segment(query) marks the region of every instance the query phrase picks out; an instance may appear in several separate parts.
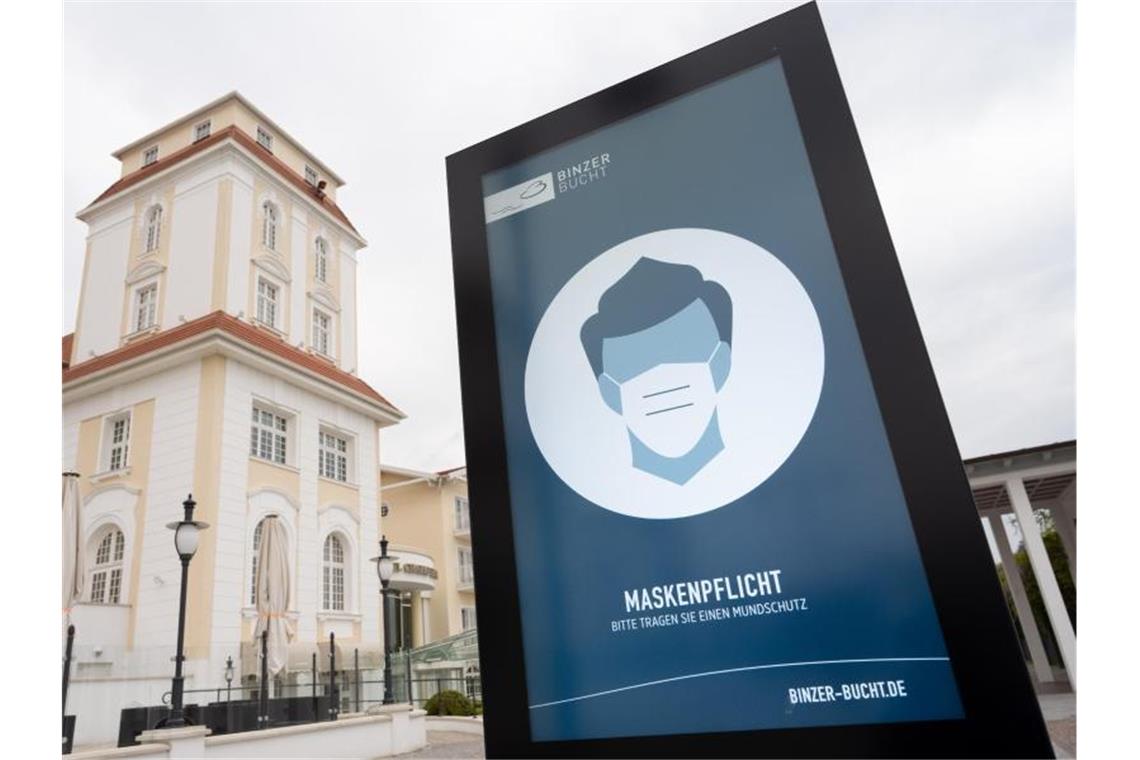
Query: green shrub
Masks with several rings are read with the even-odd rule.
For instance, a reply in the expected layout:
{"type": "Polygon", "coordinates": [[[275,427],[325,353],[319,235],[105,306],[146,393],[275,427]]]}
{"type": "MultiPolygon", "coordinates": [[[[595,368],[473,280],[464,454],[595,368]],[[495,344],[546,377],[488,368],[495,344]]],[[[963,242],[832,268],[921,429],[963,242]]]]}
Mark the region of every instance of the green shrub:
{"type": "Polygon", "coordinates": [[[450,715],[461,716],[475,715],[475,708],[470,699],[460,692],[452,690],[444,690],[433,695],[426,703],[424,708],[429,716],[446,716],[450,715]]]}

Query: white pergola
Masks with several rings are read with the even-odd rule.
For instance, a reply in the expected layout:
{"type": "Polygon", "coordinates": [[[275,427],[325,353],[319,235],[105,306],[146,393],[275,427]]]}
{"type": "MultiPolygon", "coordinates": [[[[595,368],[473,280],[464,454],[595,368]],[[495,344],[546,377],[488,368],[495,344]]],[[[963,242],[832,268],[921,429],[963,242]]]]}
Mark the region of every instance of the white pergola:
{"type": "Polygon", "coordinates": [[[1032,571],[1039,587],[1053,635],[1056,642],[1072,689],[1076,692],[1076,652],[1075,633],[1034,514],[1038,510],[1046,510],[1051,514],[1069,563],[1072,579],[1076,583],[1076,440],[965,460],[965,465],[977,509],[983,522],[988,522],[1014,603],[1014,610],[1025,637],[1033,674],[1040,685],[1056,680],[1014,559],[1014,552],[1003,524],[1003,515],[1011,513],[1021,533],[1032,571]]]}

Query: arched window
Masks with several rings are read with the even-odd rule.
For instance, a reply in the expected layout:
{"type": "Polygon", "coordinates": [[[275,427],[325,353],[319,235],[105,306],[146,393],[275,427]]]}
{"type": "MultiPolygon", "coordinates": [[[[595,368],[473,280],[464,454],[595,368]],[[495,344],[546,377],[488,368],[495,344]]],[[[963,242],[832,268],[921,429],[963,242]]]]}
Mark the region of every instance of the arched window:
{"type": "Polygon", "coordinates": [[[326,610],[343,611],[345,607],[345,553],[341,538],[335,534],[330,534],[325,540],[323,549],[322,602],[322,608],[326,610]]]}
{"type": "Polygon", "coordinates": [[[251,606],[256,605],[257,598],[257,567],[262,533],[265,520],[264,517],[255,528],[252,542],[250,584],[249,602],[251,606]]]}
{"type": "Polygon", "coordinates": [[[263,230],[262,241],[264,246],[271,250],[277,250],[278,218],[278,213],[276,208],[273,203],[269,201],[265,201],[263,205],[263,230]]]}
{"type": "Polygon", "coordinates": [[[146,213],[145,222],[145,241],[144,252],[149,253],[158,250],[161,232],[162,214],[162,207],[156,204],[150,207],[146,213]]]}
{"type": "Polygon", "coordinates": [[[323,237],[318,237],[315,242],[314,261],[314,275],[316,280],[320,282],[327,282],[328,257],[327,254],[327,242],[323,237]]]}
{"type": "Polygon", "coordinates": [[[89,602],[103,604],[119,604],[122,582],[122,568],[125,542],[123,532],[117,528],[111,528],[102,536],[95,554],[95,561],[92,569],[89,602]]]}

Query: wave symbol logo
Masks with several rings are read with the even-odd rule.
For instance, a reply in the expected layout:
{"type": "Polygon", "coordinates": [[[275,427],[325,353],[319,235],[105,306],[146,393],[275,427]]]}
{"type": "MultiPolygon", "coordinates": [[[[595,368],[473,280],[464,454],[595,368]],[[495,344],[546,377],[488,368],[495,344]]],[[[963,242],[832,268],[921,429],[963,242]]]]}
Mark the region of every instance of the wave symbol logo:
{"type": "Polygon", "coordinates": [[[547,173],[498,192],[484,198],[486,223],[490,223],[554,199],[555,195],[553,173],[547,173]]]}
{"type": "Polygon", "coordinates": [[[546,182],[540,179],[531,183],[520,195],[520,199],[526,200],[537,196],[544,192],[548,186],[546,182]]]}

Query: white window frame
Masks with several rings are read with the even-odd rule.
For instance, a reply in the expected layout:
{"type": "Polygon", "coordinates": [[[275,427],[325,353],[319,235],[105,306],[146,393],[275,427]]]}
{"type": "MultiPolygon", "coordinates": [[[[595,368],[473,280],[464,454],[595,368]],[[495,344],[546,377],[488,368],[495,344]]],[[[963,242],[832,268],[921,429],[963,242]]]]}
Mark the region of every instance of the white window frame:
{"type": "Polygon", "coordinates": [[[89,574],[88,593],[88,602],[94,604],[120,604],[123,596],[123,573],[125,550],[125,535],[119,527],[113,524],[108,528],[104,529],[94,544],[95,549],[89,574]],[[101,560],[105,548],[106,553],[101,560]]]}
{"type": "Polygon", "coordinates": [[[290,433],[294,425],[294,418],[278,409],[266,404],[254,401],[250,421],[250,441],[249,454],[251,458],[279,465],[289,466],[293,452],[292,442],[290,433]]]}
{"type": "Polygon", "coordinates": [[[134,288],[131,297],[131,320],[129,334],[141,333],[155,328],[158,322],[159,283],[157,279],[151,279],[141,283],[134,288]]]}
{"type": "Polygon", "coordinates": [[[328,278],[328,245],[327,240],[323,237],[318,236],[315,240],[314,245],[314,277],[316,281],[327,284],[328,278]]]}
{"type": "Polygon", "coordinates": [[[316,170],[307,163],[304,168],[305,181],[312,186],[316,187],[319,181],[319,176],[316,170]]]}
{"type": "Polygon", "coordinates": [[[311,347],[318,353],[326,357],[332,358],[334,354],[334,325],[333,316],[323,309],[313,306],[311,320],[311,347]]]}
{"type": "Polygon", "coordinates": [[[473,586],[474,582],[473,555],[471,547],[465,546],[457,546],[457,585],[461,587],[473,586]]]}
{"type": "Polygon", "coordinates": [[[470,532],[470,516],[469,501],[467,497],[461,496],[456,496],[454,500],[453,516],[454,522],[454,532],[458,534],[466,534],[470,532]]]}
{"type": "Polygon", "coordinates": [[[144,168],[158,162],[159,145],[154,145],[144,150],[143,156],[142,165],[144,168]]]}
{"type": "Polygon", "coordinates": [[[275,330],[280,330],[279,324],[281,312],[283,307],[283,285],[272,278],[265,275],[259,274],[256,279],[255,304],[255,317],[256,321],[275,330]]]}
{"type": "Polygon", "coordinates": [[[349,561],[350,547],[346,537],[337,530],[326,535],[322,547],[321,604],[322,612],[347,612],[349,608],[349,561]],[[340,559],[330,556],[334,541],[340,552],[340,559]],[[339,600],[337,596],[337,584],[339,580],[339,600]]]}
{"type": "Polygon", "coordinates": [[[262,231],[261,240],[263,248],[274,252],[278,252],[278,239],[280,232],[280,211],[276,204],[269,200],[265,200],[261,205],[262,216],[262,231]]]}
{"type": "Polygon", "coordinates": [[[104,473],[126,471],[130,465],[131,432],[132,416],[131,410],[127,410],[106,416],[103,421],[103,434],[100,458],[100,471],[104,473]]]}
{"type": "Polygon", "coordinates": [[[192,135],[192,141],[195,143],[208,138],[212,132],[212,126],[211,119],[206,119],[194,125],[192,135]],[[202,132],[204,128],[204,134],[202,132]]]}
{"type": "Polygon", "coordinates": [[[251,542],[250,573],[249,592],[247,598],[249,606],[256,606],[257,597],[257,591],[256,587],[257,579],[257,568],[259,551],[263,525],[267,516],[262,517],[255,526],[251,542]]]}
{"type": "Polygon", "coordinates": [[[156,203],[148,208],[144,215],[144,223],[143,250],[144,254],[154,253],[159,250],[161,239],[162,220],[163,212],[162,206],[156,203]]]}
{"type": "Polygon", "coordinates": [[[465,605],[460,607],[461,617],[461,626],[463,631],[471,630],[477,628],[477,619],[475,606],[471,605],[465,605]]]}
{"type": "Polygon", "coordinates": [[[354,448],[354,438],[339,430],[333,429],[322,425],[319,429],[318,448],[318,475],[323,478],[343,483],[352,483],[354,478],[353,456],[354,448]]]}
{"type": "Polygon", "coordinates": [[[273,135],[263,127],[259,125],[256,128],[256,141],[258,145],[265,149],[270,153],[273,153],[273,135]]]}

